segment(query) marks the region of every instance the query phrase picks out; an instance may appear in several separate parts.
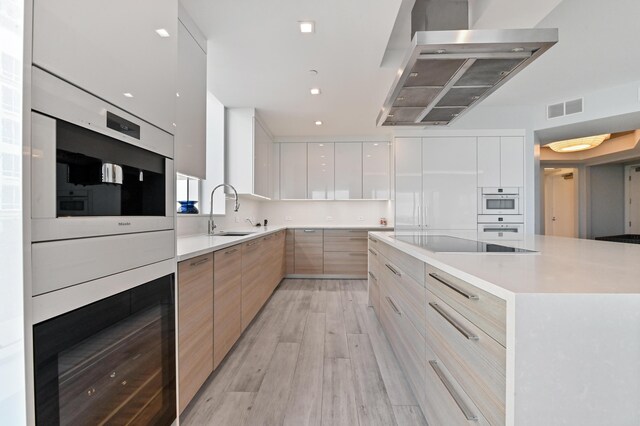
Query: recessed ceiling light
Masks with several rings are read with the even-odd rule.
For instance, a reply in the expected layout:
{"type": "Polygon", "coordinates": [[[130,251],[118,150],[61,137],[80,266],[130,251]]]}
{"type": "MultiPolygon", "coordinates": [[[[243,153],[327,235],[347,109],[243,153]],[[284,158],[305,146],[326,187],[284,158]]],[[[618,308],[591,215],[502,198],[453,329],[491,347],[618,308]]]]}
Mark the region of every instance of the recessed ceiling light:
{"type": "Polygon", "coordinates": [[[311,94],[314,95],[319,95],[320,93],[320,89],[318,88],[311,88],[310,91],[311,94]]]}
{"type": "Polygon", "coordinates": [[[123,93],[124,96],[129,98],[133,98],[133,95],[131,93],[127,92],[123,93]]]}
{"type": "Polygon", "coordinates": [[[379,146],[379,144],[378,143],[374,143],[374,146],[379,146]]]}
{"type": "Polygon", "coordinates": [[[165,38],[170,37],[170,36],[169,32],[166,29],[162,28],[158,28],[160,29],[156,29],[155,31],[160,37],[165,38]]]}
{"type": "Polygon", "coordinates": [[[326,166],[326,163],[322,163],[321,166],[326,166]]]}
{"type": "MultiPolygon", "coordinates": [[[[319,121],[315,121],[315,125],[318,126],[322,125],[323,123],[324,122],[317,120],[319,121]]],[[[321,144],[320,146],[325,146],[321,144]]]]}
{"type": "Polygon", "coordinates": [[[525,49],[521,47],[517,47],[512,49],[512,53],[513,52],[519,53],[517,52],[523,52],[524,50],[525,49]]]}
{"type": "Polygon", "coordinates": [[[403,101],[406,99],[403,97],[399,97],[398,96],[397,101],[403,101]]]}
{"type": "Polygon", "coordinates": [[[178,92],[176,92],[176,97],[180,97],[180,93],[178,92]]]}
{"type": "Polygon", "coordinates": [[[412,72],[408,75],[411,77],[417,77],[418,75],[418,73],[416,72],[412,72]]]}
{"type": "Polygon", "coordinates": [[[437,54],[442,54],[446,53],[446,49],[439,49],[437,50],[436,51],[437,54]]]}
{"type": "Polygon", "coordinates": [[[389,119],[390,118],[393,118],[394,116],[394,114],[388,114],[389,119]]]}
{"type": "Polygon", "coordinates": [[[300,32],[308,34],[309,33],[313,33],[314,31],[315,26],[313,21],[299,21],[300,32]]]}

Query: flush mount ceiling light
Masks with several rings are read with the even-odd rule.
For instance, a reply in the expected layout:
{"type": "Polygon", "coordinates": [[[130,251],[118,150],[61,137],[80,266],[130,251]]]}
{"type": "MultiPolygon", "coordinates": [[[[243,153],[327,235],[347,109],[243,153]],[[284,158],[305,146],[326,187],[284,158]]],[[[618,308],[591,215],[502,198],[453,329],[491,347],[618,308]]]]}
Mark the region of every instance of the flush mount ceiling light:
{"type": "Polygon", "coordinates": [[[596,147],[606,140],[610,138],[611,134],[598,135],[555,142],[546,145],[554,151],[560,153],[581,151],[591,149],[596,147]]]}
{"type": "Polygon", "coordinates": [[[166,29],[162,28],[158,28],[160,29],[156,29],[155,31],[160,37],[165,38],[170,37],[170,36],[169,32],[166,29]]]}
{"type": "MultiPolygon", "coordinates": [[[[324,122],[317,120],[319,121],[315,121],[315,125],[317,126],[321,126],[323,123],[324,122]]],[[[324,146],[322,145],[321,145],[319,146],[324,146]]]]}
{"type": "Polygon", "coordinates": [[[304,34],[307,34],[315,32],[314,31],[315,26],[313,21],[299,21],[300,32],[304,34]]]}
{"type": "Polygon", "coordinates": [[[311,88],[310,91],[311,94],[314,95],[319,95],[321,92],[319,88],[311,88]]]}
{"type": "Polygon", "coordinates": [[[133,98],[133,95],[131,93],[127,92],[123,93],[124,96],[128,98],[133,98]]]}

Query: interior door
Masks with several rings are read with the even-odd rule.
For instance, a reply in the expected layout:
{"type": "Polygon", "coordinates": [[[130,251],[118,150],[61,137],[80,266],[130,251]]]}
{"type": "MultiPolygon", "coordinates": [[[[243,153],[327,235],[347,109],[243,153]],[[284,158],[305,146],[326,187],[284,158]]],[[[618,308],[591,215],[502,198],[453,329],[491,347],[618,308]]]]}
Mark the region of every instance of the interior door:
{"type": "Polygon", "coordinates": [[[627,183],[628,205],[626,225],[627,234],[640,234],[640,165],[637,165],[628,167],[627,172],[627,183]]]}
{"type": "Polygon", "coordinates": [[[566,237],[577,237],[576,230],[576,207],[577,209],[575,179],[573,173],[547,175],[545,179],[545,234],[548,235],[566,237]]]}

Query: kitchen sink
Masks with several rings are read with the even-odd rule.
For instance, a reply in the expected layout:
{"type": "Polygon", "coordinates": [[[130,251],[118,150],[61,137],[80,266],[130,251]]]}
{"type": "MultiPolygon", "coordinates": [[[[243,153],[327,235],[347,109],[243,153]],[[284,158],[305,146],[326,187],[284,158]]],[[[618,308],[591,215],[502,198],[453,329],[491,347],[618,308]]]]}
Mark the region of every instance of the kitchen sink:
{"type": "Polygon", "coordinates": [[[255,233],[255,231],[222,231],[220,232],[213,235],[215,236],[246,236],[255,233]]]}

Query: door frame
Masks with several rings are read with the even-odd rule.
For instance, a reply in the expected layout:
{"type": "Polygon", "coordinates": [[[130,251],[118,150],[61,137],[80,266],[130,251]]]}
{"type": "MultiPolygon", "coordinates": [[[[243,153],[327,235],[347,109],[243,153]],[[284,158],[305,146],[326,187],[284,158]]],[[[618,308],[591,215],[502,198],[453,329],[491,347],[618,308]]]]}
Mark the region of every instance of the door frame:
{"type": "Polygon", "coordinates": [[[640,166],[640,163],[625,165],[624,191],[625,197],[625,219],[624,223],[625,235],[629,229],[628,224],[630,221],[630,211],[629,204],[627,200],[629,200],[631,195],[630,192],[630,186],[629,182],[630,182],[631,171],[632,167],[634,169],[640,166]]]}

